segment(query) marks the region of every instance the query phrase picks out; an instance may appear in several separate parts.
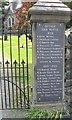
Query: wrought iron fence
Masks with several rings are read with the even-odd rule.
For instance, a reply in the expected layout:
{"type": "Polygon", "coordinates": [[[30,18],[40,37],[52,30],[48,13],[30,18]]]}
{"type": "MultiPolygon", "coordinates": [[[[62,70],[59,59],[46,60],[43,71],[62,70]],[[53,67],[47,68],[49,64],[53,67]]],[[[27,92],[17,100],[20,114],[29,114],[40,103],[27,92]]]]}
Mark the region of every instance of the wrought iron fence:
{"type": "Polygon", "coordinates": [[[20,36],[19,29],[14,32],[15,35],[16,33],[17,39],[17,47],[16,45],[17,52],[15,53],[13,53],[12,40],[13,31],[12,30],[10,26],[9,31],[7,29],[7,31],[5,34],[4,19],[2,16],[2,21],[1,36],[0,34],[1,39],[0,44],[1,42],[0,49],[1,54],[0,58],[1,56],[0,65],[0,83],[1,95],[0,93],[1,99],[1,104],[0,109],[6,109],[23,108],[28,108],[30,107],[29,98],[30,100],[29,95],[30,95],[29,92],[29,76],[28,59],[28,37],[31,37],[28,34],[27,29],[28,31],[27,25],[25,28],[25,32],[22,34],[25,34],[25,40],[24,38],[25,44],[25,50],[23,55],[25,59],[24,61],[24,59],[20,59],[21,57],[21,50],[19,49],[23,48],[22,44],[20,47],[20,36]],[[9,60],[7,57],[6,59],[5,52],[5,42],[8,42],[8,48],[9,46],[7,53],[8,51],[9,56],[9,60]],[[13,58],[13,54],[16,54],[18,56],[18,60],[14,60],[13,58]],[[9,41],[7,40],[9,37],[9,41]]]}
{"type": "Polygon", "coordinates": [[[19,68],[19,63],[17,63],[16,59],[12,65],[12,69],[10,66],[10,63],[7,61],[5,62],[4,67],[3,69],[2,64],[0,66],[1,74],[0,72],[1,80],[1,95],[2,109],[15,108],[29,107],[29,92],[27,86],[28,88],[28,84],[25,82],[28,80],[27,77],[28,72],[26,75],[27,68],[24,61],[22,60],[20,67],[19,68]],[[3,70],[5,73],[5,78],[3,75],[3,70]]]}

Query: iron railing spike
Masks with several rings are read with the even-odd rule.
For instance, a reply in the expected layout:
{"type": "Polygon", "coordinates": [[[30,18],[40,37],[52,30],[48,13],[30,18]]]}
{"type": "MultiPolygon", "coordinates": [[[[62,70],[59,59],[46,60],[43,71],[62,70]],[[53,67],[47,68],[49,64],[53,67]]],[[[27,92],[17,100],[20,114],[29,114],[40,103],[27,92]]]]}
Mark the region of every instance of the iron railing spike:
{"type": "Polygon", "coordinates": [[[26,36],[25,40],[26,44],[25,42],[25,48],[26,46],[25,50],[26,54],[22,53],[25,55],[26,59],[27,60],[21,59],[21,53],[19,45],[20,45],[20,40],[19,35],[21,35],[20,30],[20,28],[15,31],[12,30],[10,26],[8,29],[9,29],[6,33],[5,28],[7,26],[4,26],[4,21],[5,19],[3,14],[2,21],[2,31],[1,29],[2,35],[2,60],[0,62],[0,69],[1,73],[0,74],[2,73],[2,75],[0,75],[1,79],[1,84],[2,82],[1,88],[2,86],[1,91],[1,96],[0,94],[1,100],[1,109],[5,110],[10,109],[17,109],[21,108],[21,110],[24,106],[25,109],[30,107],[29,103],[30,105],[29,98],[29,89],[30,91],[29,82],[28,65],[28,42],[27,38],[28,32],[27,34],[27,30],[26,28],[25,38],[26,36]],[[8,58],[8,60],[6,59],[5,61],[5,50],[4,41],[3,41],[5,33],[6,34],[10,35],[9,36],[9,54],[10,52],[9,56],[10,60],[8,58]],[[18,59],[14,59],[13,61],[13,52],[12,39],[12,35],[14,32],[17,36],[16,43],[17,43],[16,47],[17,51],[17,55],[18,59]]]}
{"type": "Polygon", "coordinates": [[[6,64],[10,64],[10,62],[8,60],[4,63],[6,64]]]}
{"type": "Polygon", "coordinates": [[[25,64],[24,60],[22,60],[21,64],[25,64]]]}
{"type": "Polygon", "coordinates": [[[18,64],[18,62],[16,60],[12,63],[14,64],[18,64]]]}

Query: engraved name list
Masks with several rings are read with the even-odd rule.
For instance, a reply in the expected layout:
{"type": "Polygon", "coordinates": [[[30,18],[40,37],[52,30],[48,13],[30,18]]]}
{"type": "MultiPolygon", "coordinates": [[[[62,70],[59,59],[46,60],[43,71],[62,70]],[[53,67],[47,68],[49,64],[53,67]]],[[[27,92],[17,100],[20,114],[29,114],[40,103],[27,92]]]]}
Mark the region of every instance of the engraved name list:
{"type": "Polygon", "coordinates": [[[37,58],[36,75],[36,79],[37,85],[36,83],[37,99],[38,102],[42,102],[46,101],[45,102],[53,100],[62,100],[63,98],[63,83],[64,77],[63,79],[64,75],[63,76],[64,72],[64,66],[63,68],[64,64],[64,24],[62,23],[37,23],[37,39],[36,48],[37,58]]]}

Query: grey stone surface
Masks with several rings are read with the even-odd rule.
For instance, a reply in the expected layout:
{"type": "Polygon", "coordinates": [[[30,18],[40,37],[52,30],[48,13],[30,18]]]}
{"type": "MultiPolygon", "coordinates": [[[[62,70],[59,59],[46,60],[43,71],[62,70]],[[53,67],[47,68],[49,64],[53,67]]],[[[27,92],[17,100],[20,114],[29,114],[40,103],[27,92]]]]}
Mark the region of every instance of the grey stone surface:
{"type": "Polygon", "coordinates": [[[3,110],[2,113],[2,118],[25,118],[26,110],[24,109],[20,110],[22,109],[17,109],[19,110],[3,110]]]}
{"type": "Polygon", "coordinates": [[[70,49],[67,48],[66,51],[66,58],[70,58],[70,49]]]}
{"type": "MultiPolygon", "coordinates": [[[[59,23],[57,24],[64,23],[65,23],[69,21],[70,19],[70,9],[60,1],[59,0],[55,1],[45,0],[39,0],[33,7],[29,9],[29,16],[31,21],[33,22],[32,27],[32,33],[33,37],[32,35],[33,41],[33,104],[36,103],[37,103],[37,97],[39,98],[37,94],[38,91],[40,97],[40,93],[44,92],[41,90],[45,90],[45,86],[41,85],[43,84],[42,81],[44,81],[43,79],[45,78],[45,82],[47,78],[48,79],[49,81],[49,76],[48,78],[46,76],[48,75],[53,75],[51,74],[47,74],[49,73],[44,74],[43,73],[42,68],[43,70],[45,69],[41,66],[47,65],[46,66],[51,64],[49,63],[38,64],[42,61],[43,56],[43,52],[45,51],[47,54],[47,55],[51,52],[47,50],[43,50],[43,48],[46,49],[44,46],[42,48],[41,45],[43,45],[47,46],[49,45],[48,49],[52,44],[53,46],[57,43],[55,42],[50,44],[50,41],[49,42],[49,44],[47,43],[48,44],[46,44],[50,38],[48,39],[46,36],[46,35],[52,37],[52,35],[48,29],[49,27],[47,29],[44,27],[40,29],[41,28],[37,28],[37,25],[40,24],[41,24],[42,27],[44,24],[48,24],[48,25],[55,23],[59,23]],[[41,71],[37,71],[38,68],[41,71]],[[45,76],[45,77],[42,77],[43,74],[45,76]],[[41,34],[40,32],[43,30],[43,31],[41,34]],[[41,78],[41,83],[40,84],[40,80],[41,78]],[[45,44],[44,43],[44,41],[45,39],[45,44]],[[46,34],[44,32],[45,30],[46,34]],[[39,86],[38,83],[38,81],[39,82],[39,86]],[[39,91],[36,90],[40,89],[39,90],[39,91]],[[47,53],[48,51],[49,53],[47,53]],[[41,56],[41,60],[40,58],[41,56]],[[38,85],[38,89],[37,87],[38,85]],[[38,50],[39,49],[41,50],[38,50]],[[42,75],[41,74],[42,72],[42,75]],[[38,80],[39,78],[39,81],[38,80]]],[[[64,28],[63,31],[60,36],[62,36],[59,42],[59,46],[60,45],[62,44],[60,43],[61,39],[63,40],[62,45],[64,45],[65,36],[63,35],[64,33],[64,28]]],[[[63,86],[62,92],[63,90],[63,97],[61,98],[64,98],[64,80],[63,80],[64,78],[61,78],[61,80],[63,81],[62,88],[63,86]]],[[[61,59],[60,63],[62,64],[58,66],[62,66],[63,69],[64,67],[64,61],[62,61],[63,59],[61,59]]],[[[47,58],[46,60],[47,56],[45,56],[45,60],[42,62],[48,61],[52,61],[48,59],[47,58]]],[[[55,41],[56,39],[56,35],[54,31],[51,31],[55,37],[55,41]]],[[[62,69],[61,68],[62,74],[63,72],[62,76],[63,77],[64,77],[64,71],[62,71],[62,69]]],[[[42,100],[44,99],[45,101],[43,94],[41,94],[42,96],[42,100]]],[[[58,32],[57,34],[57,38],[59,36],[58,32]]],[[[61,52],[63,55],[65,54],[61,52]]],[[[49,93],[46,94],[49,95],[49,93]]],[[[63,58],[63,56],[61,57],[63,58]]],[[[51,65],[53,65],[52,63],[51,65]]],[[[46,89],[48,89],[47,87],[46,89]]],[[[47,98],[49,98],[48,96],[47,98]]],[[[53,30],[53,27],[52,28],[53,30]]],[[[51,84],[50,85],[51,87],[51,84]]],[[[47,100],[48,102],[48,99],[47,100]]]]}
{"type": "Polygon", "coordinates": [[[34,31],[32,35],[33,39],[32,45],[33,43],[33,49],[32,47],[33,51],[33,54],[32,52],[33,58],[32,57],[33,64],[32,72],[33,86],[33,106],[35,101],[36,101],[36,80],[35,79],[36,73],[35,73],[37,61],[36,58],[36,23],[33,23],[32,26],[32,31],[34,31]]]}
{"type": "Polygon", "coordinates": [[[65,114],[67,115],[63,115],[62,119],[65,120],[71,120],[70,113],[69,115],[65,114]]]}
{"type": "Polygon", "coordinates": [[[64,76],[63,72],[64,73],[63,69],[64,63],[64,38],[63,40],[64,33],[64,24],[56,23],[37,23],[37,41],[36,48],[37,56],[36,60],[37,58],[36,72],[35,70],[36,74],[36,78],[35,78],[37,81],[36,87],[38,88],[36,89],[37,95],[37,101],[40,102],[45,102],[53,100],[55,101],[56,100],[62,100],[63,98],[63,82],[64,76]]]}
{"type": "Polygon", "coordinates": [[[33,21],[38,22],[36,21],[47,22],[68,22],[70,18],[70,9],[60,1],[58,0],[56,2],[48,0],[47,1],[45,0],[43,1],[38,1],[33,7],[29,9],[29,17],[31,15],[30,19],[33,21]]]}
{"type": "Polygon", "coordinates": [[[72,65],[72,59],[70,58],[66,60],[66,67],[68,65],[72,65]]]}
{"type": "Polygon", "coordinates": [[[72,45],[72,30],[68,36],[68,42],[71,46],[72,45]]]}

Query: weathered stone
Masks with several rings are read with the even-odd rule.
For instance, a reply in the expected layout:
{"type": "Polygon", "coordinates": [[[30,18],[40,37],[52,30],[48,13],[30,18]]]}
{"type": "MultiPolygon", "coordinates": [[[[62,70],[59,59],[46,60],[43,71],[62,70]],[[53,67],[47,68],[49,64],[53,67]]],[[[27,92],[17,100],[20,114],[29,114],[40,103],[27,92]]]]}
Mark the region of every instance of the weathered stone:
{"type": "Polygon", "coordinates": [[[46,0],[39,0],[33,7],[29,9],[29,13],[30,19],[33,23],[32,25],[32,29],[33,47],[33,104],[42,103],[46,103],[50,101],[60,101],[64,99],[64,39],[65,41],[64,32],[64,23],[68,22],[70,18],[70,9],[60,1],[58,0],[54,1],[46,0]]]}
{"type": "Polygon", "coordinates": [[[70,58],[70,49],[67,48],[66,51],[66,58],[70,58]]]}
{"type": "Polygon", "coordinates": [[[72,45],[72,30],[68,36],[68,42],[71,46],[72,45]]]}
{"type": "Polygon", "coordinates": [[[70,58],[66,60],[66,67],[67,65],[72,66],[72,58],[70,58]]]}
{"type": "Polygon", "coordinates": [[[66,79],[72,79],[72,72],[70,71],[71,72],[67,72],[66,75],[66,79]]]}
{"type": "Polygon", "coordinates": [[[60,22],[65,23],[67,23],[70,19],[70,9],[60,1],[59,0],[53,1],[55,0],[51,1],[53,0],[40,0],[35,4],[34,5],[34,6],[29,9],[29,17],[31,14],[30,20],[31,18],[31,21],[37,22],[41,21],[42,22],[57,22],[60,23],[58,22],[62,23],[60,22]]]}

